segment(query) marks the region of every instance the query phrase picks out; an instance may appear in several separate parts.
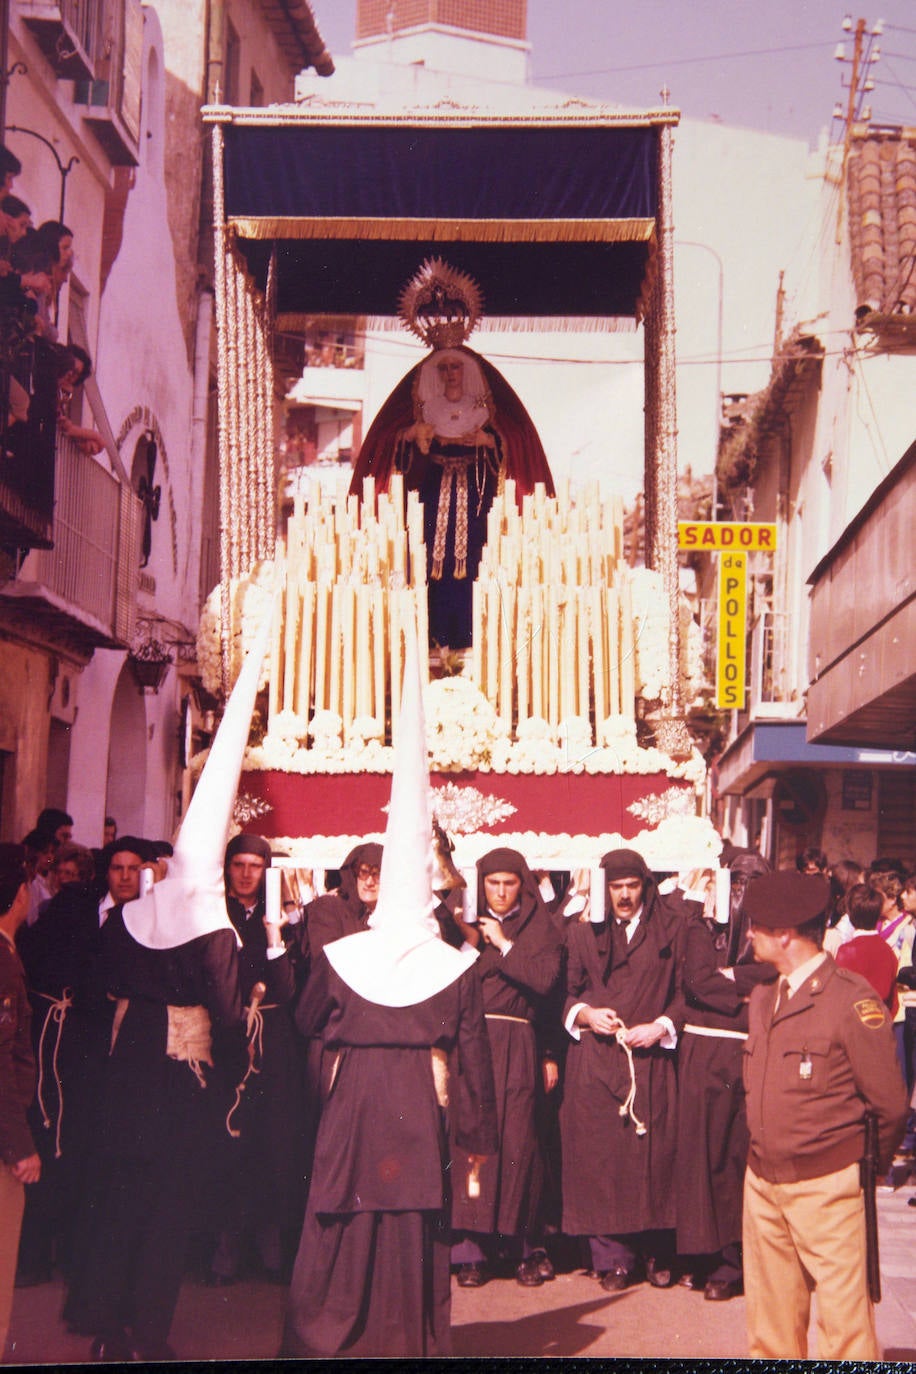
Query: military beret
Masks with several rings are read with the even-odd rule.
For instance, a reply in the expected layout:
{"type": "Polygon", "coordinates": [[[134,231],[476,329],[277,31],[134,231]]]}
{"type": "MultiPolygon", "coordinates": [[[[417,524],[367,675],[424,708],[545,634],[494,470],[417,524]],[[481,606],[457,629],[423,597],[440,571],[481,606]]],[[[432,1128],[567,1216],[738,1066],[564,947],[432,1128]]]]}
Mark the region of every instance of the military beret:
{"type": "Polygon", "coordinates": [[[804,875],[791,870],[780,870],[773,873],[763,874],[748,885],[743,905],[744,914],[754,925],[769,929],[796,929],[825,914],[830,898],[830,884],[819,875],[804,875]]]}

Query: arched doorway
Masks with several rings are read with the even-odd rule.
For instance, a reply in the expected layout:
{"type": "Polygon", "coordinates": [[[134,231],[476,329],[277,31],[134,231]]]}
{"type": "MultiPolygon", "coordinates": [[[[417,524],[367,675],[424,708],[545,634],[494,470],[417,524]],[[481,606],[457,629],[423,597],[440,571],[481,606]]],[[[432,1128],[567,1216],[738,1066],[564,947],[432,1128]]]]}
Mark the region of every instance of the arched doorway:
{"type": "Polygon", "coordinates": [[[147,723],[144,702],[126,661],[118,678],[112,703],[106,788],[105,814],[115,816],[120,833],[144,834],[145,821],[147,723]]]}

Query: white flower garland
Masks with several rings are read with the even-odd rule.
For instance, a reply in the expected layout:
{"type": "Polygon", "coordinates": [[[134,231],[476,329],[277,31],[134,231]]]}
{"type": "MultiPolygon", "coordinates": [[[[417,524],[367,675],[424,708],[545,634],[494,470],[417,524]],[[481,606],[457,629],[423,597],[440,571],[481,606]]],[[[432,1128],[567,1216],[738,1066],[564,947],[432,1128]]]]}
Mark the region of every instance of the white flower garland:
{"type": "MultiPolygon", "coordinates": [[[[710,822],[702,817],[667,817],[657,828],[644,830],[632,838],[624,839],[619,833],[550,835],[532,831],[492,834],[482,830],[467,834],[456,834],[452,860],[459,869],[470,868],[496,844],[520,850],[533,869],[593,868],[606,851],[620,847],[633,848],[643,856],[650,868],[656,871],[686,871],[695,867],[717,867],[722,841],[710,822]]],[[[335,868],[352,848],[363,842],[384,842],[384,833],[376,832],[370,835],[324,835],[309,837],[283,837],[271,841],[274,848],[288,854],[291,866],[335,868]]]]}

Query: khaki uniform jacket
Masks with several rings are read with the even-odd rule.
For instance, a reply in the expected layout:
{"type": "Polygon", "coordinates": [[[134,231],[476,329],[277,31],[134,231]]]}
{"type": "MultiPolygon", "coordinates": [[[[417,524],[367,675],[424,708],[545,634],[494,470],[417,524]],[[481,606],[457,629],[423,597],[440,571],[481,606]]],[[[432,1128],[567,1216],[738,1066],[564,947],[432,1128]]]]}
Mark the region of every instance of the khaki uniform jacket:
{"type": "Polygon", "coordinates": [[[751,995],[748,1039],[745,1047],[743,1071],[750,1136],[749,1166],[759,1178],[777,1183],[816,1178],[841,1169],[862,1158],[865,1109],[877,1112],[881,1172],[887,1169],[904,1131],[908,1097],[897,1063],[890,1015],[870,984],[859,975],[841,968],[828,956],[774,1016],[779,984],[757,987],[751,995]]]}

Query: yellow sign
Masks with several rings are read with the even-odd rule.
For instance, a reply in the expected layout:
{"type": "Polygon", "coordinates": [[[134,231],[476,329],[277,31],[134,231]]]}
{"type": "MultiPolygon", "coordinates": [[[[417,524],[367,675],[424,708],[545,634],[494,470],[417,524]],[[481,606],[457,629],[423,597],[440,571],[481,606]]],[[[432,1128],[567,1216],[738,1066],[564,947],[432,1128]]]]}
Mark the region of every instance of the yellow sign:
{"type": "Polygon", "coordinates": [[[723,553],[719,567],[717,659],[717,685],[716,706],[727,709],[743,709],[745,705],[746,661],[746,615],[747,603],[746,580],[746,553],[723,553]]]}
{"type": "Polygon", "coordinates": [[[737,551],[757,551],[772,552],[776,550],[777,536],[776,524],[753,522],[696,522],[678,521],[678,547],[682,550],[693,550],[702,552],[737,551]]]}

